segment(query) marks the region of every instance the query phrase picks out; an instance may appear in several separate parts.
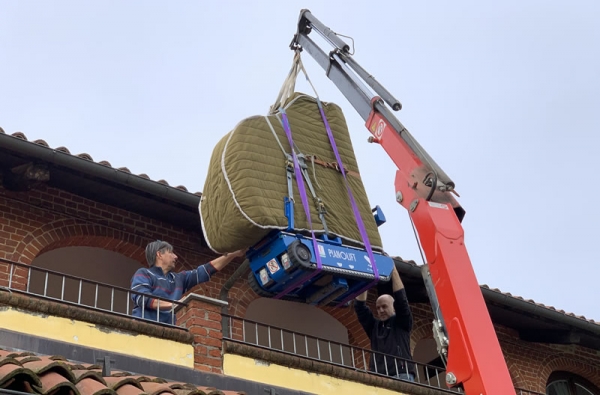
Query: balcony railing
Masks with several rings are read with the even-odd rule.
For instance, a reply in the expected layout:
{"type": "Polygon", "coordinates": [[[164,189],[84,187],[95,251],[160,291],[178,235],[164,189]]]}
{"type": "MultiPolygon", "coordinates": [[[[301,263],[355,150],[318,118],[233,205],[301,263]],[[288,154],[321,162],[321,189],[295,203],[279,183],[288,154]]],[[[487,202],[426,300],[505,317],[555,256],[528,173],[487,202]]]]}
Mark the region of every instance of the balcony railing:
{"type": "Polygon", "coordinates": [[[441,367],[407,360],[389,355],[300,333],[233,316],[224,316],[226,325],[224,329],[223,338],[232,341],[246,344],[306,359],[318,361],[362,372],[404,380],[395,376],[399,374],[413,372],[415,380],[415,384],[432,388],[450,393],[457,393],[461,390],[447,388],[445,380],[445,369],[441,367]],[[370,362],[373,357],[380,363],[375,364],[371,371],[370,362]]]}
{"type": "MultiPolygon", "coordinates": [[[[36,267],[0,258],[0,288],[4,288],[14,292],[22,293],[51,300],[117,315],[147,320],[146,302],[149,297],[156,299],[159,309],[161,304],[170,303],[178,307],[170,309],[171,322],[175,322],[174,317],[175,311],[182,303],[138,292],[125,288],[85,279],[54,271],[36,267]],[[142,307],[141,318],[132,315],[134,305],[132,298],[138,296],[142,298],[142,307]]],[[[156,314],[156,323],[161,325],[176,326],[166,323],[159,322],[160,315],[156,314]]]]}
{"type": "MultiPolygon", "coordinates": [[[[461,389],[447,388],[445,381],[445,369],[441,367],[412,361],[358,347],[340,343],[233,316],[224,315],[226,324],[223,329],[223,339],[279,352],[301,358],[323,362],[345,368],[400,380],[404,379],[390,376],[393,372],[408,373],[411,365],[415,378],[415,384],[432,388],[449,393],[461,393],[461,389]],[[384,363],[375,365],[370,370],[370,362],[373,357],[384,363]],[[378,368],[383,365],[383,370],[378,368]]],[[[0,258],[0,288],[49,300],[135,319],[143,319],[132,315],[132,297],[139,294],[145,302],[149,295],[116,286],[77,277],[0,258]]],[[[546,395],[537,392],[516,388],[516,395],[546,395]]],[[[179,307],[184,304],[159,297],[151,296],[160,303],[173,303],[179,307]]],[[[157,325],[174,326],[156,321],[157,325]]],[[[172,308],[171,315],[175,314],[172,308]]]]}

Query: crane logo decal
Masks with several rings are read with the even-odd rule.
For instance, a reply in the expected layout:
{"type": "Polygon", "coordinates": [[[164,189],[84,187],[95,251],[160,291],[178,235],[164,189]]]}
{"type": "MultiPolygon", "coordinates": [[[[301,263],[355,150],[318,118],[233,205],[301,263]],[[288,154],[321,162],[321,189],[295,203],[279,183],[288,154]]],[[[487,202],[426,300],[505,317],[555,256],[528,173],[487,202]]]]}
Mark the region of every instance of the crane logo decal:
{"type": "Polygon", "coordinates": [[[386,124],[382,119],[380,119],[377,124],[376,128],[374,128],[374,134],[377,139],[379,139],[382,137],[386,124]]]}

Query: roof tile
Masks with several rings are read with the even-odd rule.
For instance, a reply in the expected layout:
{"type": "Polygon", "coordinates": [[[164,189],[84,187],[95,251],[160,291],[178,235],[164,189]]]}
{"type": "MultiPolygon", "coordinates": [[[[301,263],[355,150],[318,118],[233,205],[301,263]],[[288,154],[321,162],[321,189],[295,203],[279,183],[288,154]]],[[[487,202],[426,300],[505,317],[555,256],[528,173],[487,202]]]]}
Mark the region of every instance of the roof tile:
{"type": "Polygon", "coordinates": [[[66,378],[71,382],[75,382],[75,377],[72,372],[69,366],[60,362],[56,361],[52,361],[47,358],[34,361],[30,361],[25,363],[21,362],[22,366],[31,370],[39,376],[43,375],[47,372],[53,372],[57,373],[66,378]]]}
{"type": "Polygon", "coordinates": [[[27,382],[38,387],[43,386],[38,376],[32,371],[17,364],[9,364],[11,363],[0,366],[0,388],[7,388],[11,386],[13,382],[18,381],[27,382]]]}
{"type": "MultiPolygon", "coordinates": [[[[141,389],[134,385],[129,384],[125,384],[117,389],[116,390],[117,395],[146,395],[146,393],[141,389]]],[[[189,395],[186,393],[184,394],[180,394],[183,395],[189,395]]]]}
{"type": "Polygon", "coordinates": [[[76,395],[84,395],[79,392],[77,388],[73,383],[57,372],[50,371],[38,376],[41,382],[41,394],[50,394],[60,390],[71,390],[76,395]]]}
{"type": "Polygon", "coordinates": [[[5,357],[0,356],[0,366],[2,366],[6,364],[20,365],[19,361],[16,358],[7,356],[5,357]]]}
{"type": "Polygon", "coordinates": [[[113,370],[110,377],[103,377],[101,367],[97,364],[88,364],[67,360],[61,356],[42,356],[27,352],[16,352],[0,349],[0,388],[15,390],[44,395],[241,395],[243,392],[224,391],[211,387],[197,386],[191,383],[177,382],[170,382],[163,378],[144,375],[136,375],[123,371],[113,370]]]}
{"type": "Polygon", "coordinates": [[[65,153],[70,154],[70,152],[66,147],[62,146],[57,148],[54,150],[59,151],[65,153]]]}
{"type": "Polygon", "coordinates": [[[91,378],[96,380],[108,386],[106,380],[110,378],[103,378],[100,372],[90,370],[80,369],[73,369],[73,366],[71,366],[72,371],[74,378],[74,383],[76,384],[81,380],[85,378],[91,378]]]}
{"type": "Polygon", "coordinates": [[[139,383],[142,385],[142,386],[145,392],[150,395],[156,395],[168,393],[168,394],[177,395],[169,386],[164,383],[150,382],[145,382],[147,381],[139,383]]]}
{"type": "Polygon", "coordinates": [[[115,393],[112,389],[92,378],[87,377],[81,380],[76,386],[79,391],[80,395],[115,395],[115,393]]]}
{"type": "Polygon", "coordinates": [[[132,377],[130,375],[129,377],[125,376],[126,377],[107,377],[104,379],[106,385],[114,390],[116,390],[125,385],[131,385],[135,387],[140,391],[143,391],[144,389],[140,383],[132,377]]]}
{"type": "Polygon", "coordinates": [[[178,395],[207,395],[207,392],[201,390],[197,388],[193,390],[192,391],[180,389],[174,389],[175,394],[178,395]]]}

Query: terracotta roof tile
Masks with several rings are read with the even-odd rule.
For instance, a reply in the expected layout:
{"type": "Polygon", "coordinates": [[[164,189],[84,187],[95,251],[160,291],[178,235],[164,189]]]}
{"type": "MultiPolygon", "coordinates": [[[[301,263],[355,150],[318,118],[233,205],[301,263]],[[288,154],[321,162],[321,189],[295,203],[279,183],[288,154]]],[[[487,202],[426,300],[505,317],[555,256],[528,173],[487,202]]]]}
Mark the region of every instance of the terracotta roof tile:
{"type": "Polygon", "coordinates": [[[144,390],[143,386],[136,380],[132,376],[114,377],[113,376],[104,378],[105,382],[105,385],[114,390],[116,390],[125,385],[131,385],[137,388],[141,391],[144,390]]]}
{"type": "MultiPolygon", "coordinates": [[[[51,148],[46,141],[40,139],[33,141],[29,141],[24,133],[20,132],[16,132],[9,135],[11,136],[35,144],[43,146],[53,150],[61,152],[93,162],[102,165],[130,174],[134,174],[126,167],[122,167],[116,168],[112,166],[109,162],[104,160],[96,162],[93,160],[92,156],[87,153],[72,154],[67,147],[62,146],[55,148],[51,148]]],[[[157,181],[156,180],[152,180],[145,174],[139,174],[137,176],[177,189],[190,193],[194,195],[201,196],[201,192],[197,192],[191,193],[186,187],[181,185],[177,186],[171,186],[167,181],[162,179],[157,181]]],[[[2,128],[0,128],[0,134],[6,134],[2,128]]]]}
{"type": "Polygon", "coordinates": [[[35,373],[30,370],[23,367],[17,364],[8,363],[0,366],[0,388],[8,388],[12,386],[17,382],[21,383],[26,382],[34,386],[39,387],[43,387],[39,377],[35,373]]]}
{"type": "Polygon", "coordinates": [[[86,364],[75,361],[70,361],[60,356],[41,356],[28,352],[16,352],[0,349],[0,388],[44,395],[243,395],[243,392],[223,391],[212,387],[198,386],[190,383],[176,382],[171,382],[163,378],[144,375],[136,375],[114,369],[109,377],[103,377],[101,367],[96,364],[86,364]]]}
{"type": "Polygon", "coordinates": [[[49,148],[49,146],[47,142],[41,139],[40,139],[33,141],[33,143],[44,146],[49,148]]]}
{"type": "Polygon", "coordinates": [[[41,394],[49,394],[63,390],[71,391],[77,395],[82,395],[74,384],[59,373],[54,371],[50,371],[38,376],[41,382],[41,394]]]}
{"type": "Polygon", "coordinates": [[[43,360],[32,361],[24,363],[21,362],[21,365],[26,368],[31,370],[40,377],[48,372],[53,372],[57,373],[66,378],[71,382],[75,382],[76,379],[68,365],[55,361],[45,359],[43,360]]]}
{"type": "Polygon", "coordinates": [[[73,369],[73,366],[71,366],[71,371],[74,376],[74,383],[76,384],[83,379],[87,378],[91,378],[96,380],[108,386],[107,382],[109,378],[103,378],[101,372],[94,371],[81,369],[73,369]]]}
{"type": "Polygon", "coordinates": [[[75,385],[81,395],[114,395],[114,391],[112,389],[92,378],[85,378],[75,385]]]}
{"type": "Polygon", "coordinates": [[[144,381],[140,383],[147,394],[150,395],[169,394],[176,395],[174,391],[165,383],[149,382],[144,381]]]}
{"type": "MultiPolygon", "coordinates": [[[[116,389],[115,390],[117,394],[118,395],[147,395],[144,391],[136,386],[130,384],[126,384],[116,389]]],[[[181,394],[184,395],[188,395],[186,394],[181,394]]]]}
{"type": "Polygon", "coordinates": [[[62,146],[57,148],[54,150],[59,151],[65,153],[70,154],[70,152],[66,147],[62,146]]]}

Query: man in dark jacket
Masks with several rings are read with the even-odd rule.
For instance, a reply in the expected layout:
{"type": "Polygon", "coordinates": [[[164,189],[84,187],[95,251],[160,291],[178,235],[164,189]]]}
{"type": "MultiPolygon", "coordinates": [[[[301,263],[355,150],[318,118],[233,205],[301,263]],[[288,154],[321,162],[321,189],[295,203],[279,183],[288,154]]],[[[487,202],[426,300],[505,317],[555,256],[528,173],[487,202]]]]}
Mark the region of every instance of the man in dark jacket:
{"type": "Polygon", "coordinates": [[[396,268],[394,267],[392,274],[392,284],[393,296],[386,294],[380,296],[376,301],[377,319],[366,304],[367,291],[356,298],[354,306],[360,323],[371,341],[371,348],[374,353],[370,363],[370,370],[380,374],[384,374],[406,380],[414,381],[415,368],[410,351],[410,335],[413,323],[412,315],[404,287],[396,268]]]}

